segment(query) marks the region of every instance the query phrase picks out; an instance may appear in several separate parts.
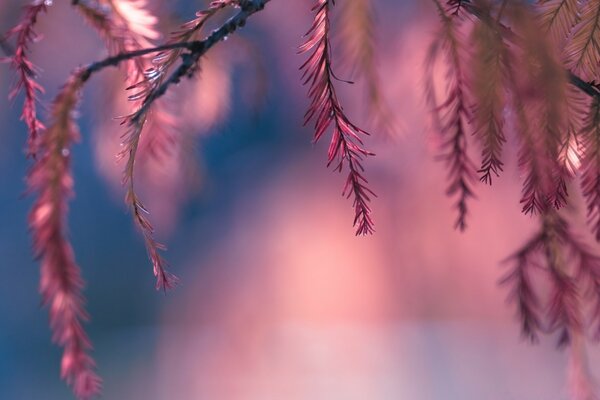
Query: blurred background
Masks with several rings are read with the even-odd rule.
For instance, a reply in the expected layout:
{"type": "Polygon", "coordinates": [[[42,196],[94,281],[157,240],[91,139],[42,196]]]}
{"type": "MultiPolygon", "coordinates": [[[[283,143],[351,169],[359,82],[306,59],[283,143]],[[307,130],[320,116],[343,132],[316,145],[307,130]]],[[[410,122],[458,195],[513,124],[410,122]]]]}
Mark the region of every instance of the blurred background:
{"type": "MultiPolygon", "coordinates": [[[[143,195],[160,238],[169,246],[167,257],[182,285],[166,294],[157,291],[142,240],[124,206],[119,182],[121,166],[114,157],[123,128],[113,118],[124,105],[106,103],[118,94],[119,73],[115,70],[93,79],[84,92],[79,121],[83,140],[72,151],[77,197],[71,202],[70,233],[87,286],[85,292],[91,320],[86,326],[92,340],[106,399],[249,400],[372,400],[413,399],[566,400],[566,353],[554,349],[555,338],[545,338],[535,347],[521,341],[513,307],[505,303],[506,290],[496,284],[506,269],[500,262],[519,246],[535,228],[534,222],[520,214],[518,177],[514,153],[508,155],[508,169],[492,188],[478,186],[478,199],[471,203],[470,226],[464,235],[453,230],[452,200],[445,198],[445,167],[434,160],[436,139],[428,130],[427,113],[421,96],[423,61],[437,17],[428,1],[375,0],[378,73],[398,127],[393,135],[379,134],[367,108],[364,81],[352,75],[352,66],[339,66],[338,75],[356,80],[356,85],[337,84],[348,115],[373,133],[366,145],[378,155],[366,161],[367,175],[378,198],[372,202],[377,232],[373,237],[354,237],[352,203],[340,195],[344,178],[326,167],[327,141],[311,145],[311,129],[301,125],[308,102],[298,69],[304,58],[295,53],[311,21],[310,1],[274,0],[241,31],[208,56],[198,82],[183,82],[173,95],[187,99],[176,111],[194,157],[182,181],[167,162],[142,179],[143,195]]],[[[3,95],[0,102],[0,399],[71,399],[71,393],[59,377],[60,349],[51,344],[47,310],[40,307],[38,266],[32,257],[26,219],[32,199],[24,194],[28,164],[23,153],[26,131],[19,119],[20,97],[12,106],[3,95]]],[[[56,1],[38,25],[44,39],[32,47],[33,58],[43,70],[44,100],[50,101],[74,67],[106,56],[103,43],[70,6],[70,1],[56,1]]],[[[155,6],[163,12],[164,33],[191,17],[203,2],[168,1],[155,6]]],[[[15,25],[25,0],[0,1],[0,32],[15,25]]],[[[0,65],[0,93],[8,94],[13,76],[7,65],[0,65]]],[[[599,374],[600,351],[590,344],[591,365],[599,374]]]]}

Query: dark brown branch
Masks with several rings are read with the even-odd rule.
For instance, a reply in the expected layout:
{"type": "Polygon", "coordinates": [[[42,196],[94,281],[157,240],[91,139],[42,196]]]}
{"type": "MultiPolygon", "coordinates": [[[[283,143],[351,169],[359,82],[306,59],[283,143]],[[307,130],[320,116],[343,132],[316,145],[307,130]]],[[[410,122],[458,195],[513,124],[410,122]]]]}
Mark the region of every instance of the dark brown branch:
{"type": "Polygon", "coordinates": [[[190,50],[197,42],[193,42],[173,43],[150,48],[143,49],[127,52],[123,52],[88,65],[82,73],[82,78],[85,83],[91,76],[93,74],[102,70],[107,67],[116,67],[121,63],[135,58],[154,53],[176,49],[186,49],[190,50]]]}
{"type": "Polygon", "coordinates": [[[600,100],[600,90],[593,85],[585,81],[570,71],[567,71],[568,73],[569,82],[576,87],[589,96],[598,100],[600,100]]]}
{"type": "MultiPolygon", "coordinates": [[[[190,64],[191,59],[196,61],[218,42],[223,40],[230,34],[234,32],[240,27],[244,26],[248,17],[264,8],[265,4],[271,0],[249,0],[245,1],[240,1],[241,11],[230,19],[222,26],[211,33],[206,39],[187,42],[171,43],[159,46],[127,52],[123,52],[96,62],[90,64],[82,70],[82,78],[85,83],[91,76],[107,67],[116,66],[125,61],[138,57],[154,53],[177,49],[186,49],[191,52],[182,55],[183,63],[173,75],[165,82],[166,86],[175,83],[190,70],[193,64],[190,64]]],[[[12,49],[4,39],[0,37],[0,46],[6,54],[11,54],[12,49]]],[[[167,90],[163,88],[161,95],[167,90]]]]}
{"type": "Polygon", "coordinates": [[[88,80],[91,75],[102,70],[107,67],[116,66],[123,62],[133,58],[163,51],[178,49],[186,49],[190,52],[182,54],[182,63],[156,90],[152,91],[144,101],[140,109],[131,117],[135,119],[137,115],[143,115],[154,101],[166,93],[168,87],[179,82],[181,78],[189,74],[198,61],[208,50],[234,32],[239,28],[244,26],[248,17],[261,10],[271,0],[247,0],[239,2],[241,11],[232,17],[219,28],[213,31],[206,39],[181,43],[173,43],[151,48],[122,53],[91,64],[84,68],[82,78],[84,82],[88,80]]]}
{"type": "Polygon", "coordinates": [[[189,47],[190,53],[184,53],[182,56],[182,63],[165,81],[148,95],[140,108],[132,117],[134,121],[137,115],[144,115],[152,103],[165,94],[170,85],[179,83],[182,77],[189,75],[199,60],[208,50],[234,32],[239,28],[244,26],[248,17],[264,8],[264,6],[271,0],[248,0],[246,1],[240,1],[241,11],[226,22],[219,28],[215,30],[204,40],[191,42],[189,47]]]}

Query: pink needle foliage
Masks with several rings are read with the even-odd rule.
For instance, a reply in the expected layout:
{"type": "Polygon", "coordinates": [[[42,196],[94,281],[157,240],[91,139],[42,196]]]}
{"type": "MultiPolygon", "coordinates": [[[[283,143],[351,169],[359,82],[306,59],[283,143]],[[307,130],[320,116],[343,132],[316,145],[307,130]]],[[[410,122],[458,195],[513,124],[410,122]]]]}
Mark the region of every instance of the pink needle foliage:
{"type": "Polygon", "coordinates": [[[300,53],[309,53],[308,59],[302,66],[304,84],[309,86],[310,106],[305,116],[305,124],[314,121],[314,142],[319,141],[332,125],[332,135],[328,152],[328,166],[336,162],[335,169],[341,173],[347,164],[348,173],[343,193],[348,198],[353,197],[353,204],[355,212],[354,224],[357,235],[373,234],[374,230],[374,223],[371,216],[370,197],[376,194],[367,186],[368,182],[364,175],[363,158],[374,154],[364,148],[361,136],[369,134],[352,123],[345,114],[337,96],[333,82],[336,78],[332,69],[330,42],[330,10],[334,3],[330,0],[317,0],[312,10],[315,14],[313,24],[306,35],[307,39],[300,48],[300,53]]]}
{"type": "Polygon", "coordinates": [[[84,285],[80,269],[76,263],[72,246],[68,238],[66,224],[68,209],[68,200],[73,196],[73,181],[70,165],[70,150],[73,143],[79,140],[79,133],[73,118],[73,111],[79,98],[79,90],[82,83],[80,75],[75,73],[63,88],[51,108],[51,122],[49,127],[39,138],[37,146],[39,158],[32,168],[28,178],[29,189],[37,196],[29,217],[35,253],[41,264],[40,290],[44,305],[49,306],[50,322],[54,341],[64,349],[61,364],[61,376],[72,388],[75,395],[80,399],[88,399],[100,392],[101,381],[95,372],[95,363],[88,353],[91,348],[90,341],[82,326],[82,321],[87,320],[88,316],[84,308],[82,289],[84,285]]]}
{"type": "MultiPolygon", "coordinates": [[[[433,1],[441,16],[442,29],[436,34],[428,63],[430,72],[426,92],[430,98],[437,129],[445,136],[471,128],[481,148],[480,180],[491,185],[493,176],[499,176],[503,168],[502,154],[508,135],[513,135],[519,145],[518,161],[523,181],[521,200],[522,212],[539,219],[539,231],[507,260],[513,265],[500,283],[510,288],[509,300],[516,305],[523,336],[534,342],[543,334],[558,332],[558,346],[569,346],[578,355],[571,367],[571,391],[575,398],[596,398],[581,351],[587,327],[594,332],[593,337],[598,340],[598,322],[600,318],[600,256],[573,233],[570,221],[573,215],[559,211],[571,202],[567,188],[577,187],[569,184],[578,176],[592,233],[600,242],[600,127],[600,89],[597,84],[600,79],[600,6],[596,1],[553,0],[537,3],[521,1],[451,0],[445,5],[438,0],[433,1]],[[440,49],[444,51],[447,69],[445,98],[438,106],[433,88],[433,64],[440,49]],[[468,70],[460,69],[461,65],[471,65],[468,70]]],[[[464,145],[449,148],[449,157],[452,161],[466,158],[466,146],[470,135],[463,134],[464,145]]],[[[468,176],[459,168],[450,168],[450,177],[468,176]]],[[[461,199],[472,194],[471,188],[463,187],[461,199]]],[[[459,201],[459,222],[467,211],[459,201]]]]}
{"type": "MultiPolygon", "coordinates": [[[[492,2],[487,0],[451,1],[445,6],[439,0],[433,0],[441,16],[442,28],[435,37],[428,63],[431,72],[439,50],[444,50],[447,69],[445,98],[438,106],[432,83],[427,89],[438,131],[454,139],[461,132],[463,145],[448,148],[449,160],[467,160],[466,143],[471,141],[465,131],[470,126],[482,149],[480,180],[491,185],[493,176],[498,176],[503,168],[502,153],[508,134],[514,135],[520,147],[518,160],[523,179],[521,202],[522,212],[537,217],[540,225],[538,232],[508,259],[512,266],[500,283],[510,288],[509,300],[516,305],[523,335],[531,341],[537,341],[540,334],[558,332],[558,345],[562,347],[583,340],[586,326],[592,326],[597,339],[600,314],[600,257],[573,233],[567,216],[558,211],[569,203],[568,183],[579,174],[581,191],[587,204],[589,222],[596,239],[600,239],[599,211],[600,207],[599,112],[600,91],[598,87],[600,51],[600,9],[597,2],[580,2],[569,0],[551,0],[539,6],[519,1],[492,2]],[[472,67],[468,71],[460,67],[468,64],[472,67]]],[[[450,163],[451,195],[462,187],[460,199],[472,196],[471,188],[462,184],[461,177],[469,176],[470,168],[452,167],[471,165],[466,163],[450,163]]],[[[580,389],[574,388],[572,393],[589,393],[589,382],[583,382],[586,374],[577,373],[580,389]]],[[[463,202],[459,201],[459,229],[466,211],[463,202]]],[[[577,365],[575,369],[583,371],[585,366],[577,365]]],[[[435,78],[430,71],[430,84],[435,78]]]]}
{"type": "Polygon", "coordinates": [[[581,171],[582,169],[581,179],[582,191],[587,202],[588,218],[597,241],[600,241],[600,140],[600,100],[596,98],[590,108],[590,112],[583,130],[583,147],[587,149],[585,156],[582,161],[581,171]]]}
{"type": "Polygon", "coordinates": [[[440,51],[444,51],[448,61],[448,67],[447,76],[448,84],[446,97],[438,104],[432,78],[427,88],[427,97],[433,110],[437,127],[442,134],[443,147],[441,157],[446,163],[449,169],[448,173],[449,183],[446,193],[450,196],[459,196],[456,205],[459,214],[454,226],[462,231],[466,230],[467,200],[474,195],[471,187],[475,177],[475,166],[468,156],[467,149],[468,144],[466,131],[471,115],[467,102],[466,91],[463,74],[463,49],[461,49],[460,33],[453,19],[446,15],[440,4],[436,2],[442,17],[443,33],[439,35],[438,40],[432,44],[428,56],[428,65],[432,67],[440,51]]]}
{"type": "MultiPolygon", "coordinates": [[[[182,54],[182,50],[177,48],[157,54],[153,59],[153,66],[145,70],[139,81],[127,88],[135,92],[129,96],[129,100],[137,103],[136,111],[124,118],[123,123],[129,128],[123,136],[123,148],[117,157],[127,160],[122,181],[126,187],[126,203],[131,207],[135,222],[142,232],[148,253],[153,265],[154,274],[157,279],[156,288],[166,290],[171,288],[177,283],[177,278],[166,270],[166,262],[160,253],[166,247],[154,239],[154,229],[147,216],[149,212],[141,201],[135,190],[134,180],[135,164],[142,134],[152,108],[152,100],[163,84],[170,69],[182,54]]],[[[175,33],[167,45],[174,45],[192,40],[208,19],[221,9],[234,3],[227,0],[218,0],[210,3],[208,10],[197,12],[197,18],[184,25],[180,31],[175,33]]],[[[189,77],[193,75],[195,67],[188,72],[189,77]]]]}
{"type": "MultiPolygon", "coordinates": [[[[83,329],[82,322],[87,319],[82,292],[83,282],[68,236],[66,225],[69,199],[73,196],[73,180],[70,168],[71,145],[80,138],[74,118],[80,93],[85,83],[97,72],[111,66],[125,65],[126,76],[136,93],[128,97],[135,106],[134,111],[123,120],[128,129],[123,136],[123,150],[120,155],[127,158],[124,175],[126,190],[126,201],[132,209],[135,222],[142,231],[157,281],[156,288],[167,289],[175,284],[176,278],[166,270],[166,263],[159,252],[165,248],[153,238],[153,228],[148,219],[146,210],[134,189],[134,167],[141,136],[153,107],[171,86],[196,74],[201,57],[215,45],[244,25],[250,16],[263,9],[268,0],[212,1],[208,10],[197,13],[197,19],[187,24],[166,44],[154,47],[148,40],[159,36],[150,26],[157,20],[145,11],[146,0],[92,1],[80,0],[72,3],[83,15],[106,39],[111,56],[105,59],[75,70],[52,104],[49,127],[36,136],[35,145],[40,157],[34,161],[28,180],[30,192],[37,196],[29,219],[36,255],[41,259],[41,279],[40,288],[43,300],[50,308],[50,320],[54,341],[64,348],[60,374],[72,388],[77,399],[88,399],[100,393],[101,379],[95,374],[95,364],[89,353],[91,344],[83,329]],[[202,40],[194,38],[206,20],[227,6],[237,8],[239,12],[202,40]],[[157,68],[146,68],[151,61],[157,68]],[[151,59],[147,58],[153,54],[158,56],[151,59]]],[[[38,13],[47,9],[36,2],[26,10],[23,22],[9,33],[19,32],[17,43],[21,49],[15,58],[24,57],[38,13]]],[[[33,70],[21,68],[16,69],[30,79],[33,70]]],[[[26,80],[25,84],[35,91],[38,87],[26,80]]]]}
{"type": "Polygon", "coordinates": [[[39,132],[45,128],[43,124],[39,119],[37,115],[37,110],[38,94],[44,91],[43,87],[36,81],[38,70],[29,57],[29,48],[30,44],[39,40],[39,36],[35,33],[34,29],[39,15],[47,11],[47,6],[45,1],[38,1],[24,7],[24,14],[20,22],[16,26],[6,33],[5,38],[8,39],[15,37],[16,45],[13,56],[6,59],[17,73],[16,83],[9,97],[14,98],[22,91],[24,94],[24,101],[21,118],[27,125],[29,133],[27,149],[27,153],[29,157],[35,157],[36,153],[35,144],[39,132]]]}
{"type": "MultiPolygon", "coordinates": [[[[80,1],[77,6],[86,19],[92,24],[105,39],[110,54],[114,55],[144,49],[152,46],[151,40],[156,40],[161,36],[154,28],[157,18],[149,13],[146,0],[119,0],[104,4],[80,1]]],[[[137,124],[122,136],[124,147],[119,157],[128,159],[123,176],[123,183],[126,187],[125,203],[131,208],[134,220],[143,235],[148,254],[153,266],[157,289],[169,289],[175,285],[177,278],[166,270],[167,264],[160,252],[167,248],[153,238],[154,229],[148,217],[149,213],[134,190],[134,174],[135,156],[137,152],[143,128],[148,122],[148,109],[137,117],[137,124]]],[[[134,114],[141,106],[141,101],[152,88],[155,72],[150,66],[150,61],[141,57],[128,59],[125,63],[126,82],[130,88],[143,88],[137,93],[128,97],[133,104],[134,114]]],[[[172,142],[171,123],[173,119],[163,107],[155,107],[152,126],[154,139],[152,143],[167,146],[172,142]]],[[[126,116],[122,124],[131,124],[131,118],[126,116]]],[[[152,152],[156,153],[158,149],[153,148],[152,152]]]]}
{"type": "MultiPolygon", "coordinates": [[[[522,326],[523,335],[532,341],[537,341],[540,333],[559,331],[559,346],[570,344],[572,332],[582,332],[583,326],[581,303],[585,300],[590,300],[594,309],[598,309],[600,298],[599,286],[600,270],[600,258],[576,238],[570,230],[568,223],[558,213],[555,209],[548,207],[543,215],[541,229],[526,244],[507,260],[514,262],[514,266],[501,282],[512,287],[510,299],[517,303],[522,326]],[[544,302],[539,297],[540,288],[535,288],[533,277],[544,273],[551,283],[552,288],[544,302]],[[585,287],[588,282],[592,285],[581,295],[578,287],[585,287]],[[543,314],[547,316],[545,323],[542,319],[543,314]]],[[[595,312],[593,318],[598,318],[595,312]]]]}
{"type": "Polygon", "coordinates": [[[386,100],[383,88],[384,81],[379,74],[378,69],[379,58],[377,52],[378,43],[377,32],[377,19],[374,0],[354,0],[350,2],[344,2],[340,12],[339,24],[341,36],[339,41],[342,48],[342,60],[356,76],[362,78],[366,86],[366,112],[373,123],[378,133],[387,135],[390,139],[394,139],[400,131],[398,120],[390,104],[386,100]]]}

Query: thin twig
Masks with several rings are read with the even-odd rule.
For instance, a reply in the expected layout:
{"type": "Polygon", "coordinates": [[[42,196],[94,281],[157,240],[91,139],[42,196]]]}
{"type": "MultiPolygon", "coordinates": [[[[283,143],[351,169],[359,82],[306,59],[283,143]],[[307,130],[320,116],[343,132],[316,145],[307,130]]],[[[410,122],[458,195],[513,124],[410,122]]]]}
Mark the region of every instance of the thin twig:
{"type": "Polygon", "coordinates": [[[109,66],[116,66],[122,62],[136,57],[168,50],[185,48],[190,52],[182,54],[182,64],[155,90],[151,92],[135,115],[141,115],[145,113],[150,105],[157,99],[166,93],[168,87],[179,82],[181,78],[187,75],[198,61],[208,50],[234,32],[239,28],[244,26],[248,17],[264,8],[264,6],[271,0],[247,0],[240,1],[241,11],[232,17],[219,28],[213,31],[206,39],[182,43],[174,43],[147,49],[143,49],[135,51],[122,53],[91,64],[84,68],[82,78],[84,82],[88,80],[92,74],[96,73],[109,66]]]}
{"type": "Polygon", "coordinates": [[[84,72],[82,74],[82,78],[85,83],[91,76],[93,74],[102,70],[107,67],[113,66],[117,66],[121,63],[138,57],[154,53],[176,49],[186,49],[190,50],[196,46],[199,41],[194,41],[192,42],[188,42],[172,43],[150,48],[149,48],[126,52],[122,52],[115,55],[90,64],[84,68],[84,72]]]}

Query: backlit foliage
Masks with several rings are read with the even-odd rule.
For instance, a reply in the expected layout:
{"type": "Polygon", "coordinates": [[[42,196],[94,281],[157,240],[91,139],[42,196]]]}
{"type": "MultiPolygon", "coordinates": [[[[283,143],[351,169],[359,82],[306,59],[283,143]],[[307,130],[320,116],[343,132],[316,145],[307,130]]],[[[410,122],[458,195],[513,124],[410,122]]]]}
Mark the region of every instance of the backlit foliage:
{"type": "Polygon", "coordinates": [[[101,381],[94,371],[95,363],[87,352],[92,346],[80,322],[88,318],[83,306],[83,299],[81,291],[83,285],[80,270],[75,261],[72,247],[67,237],[66,221],[68,208],[67,201],[73,194],[73,180],[70,170],[70,150],[73,143],[79,139],[79,133],[73,118],[73,111],[79,99],[79,91],[82,84],[81,74],[77,71],[70,79],[57,97],[52,107],[51,121],[48,128],[36,143],[39,156],[28,177],[29,188],[38,195],[30,214],[29,221],[32,230],[34,247],[41,264],[40,290],[44,304],[48,305],[50,313],[50,323],[53,333],[53,340],[64,348],[61,366],[61,377],[70,384],[76,396],[80,398],[87,398],[99,392],[101,381]]]}
{"type": "MultiPolygon", "coordinates": [[[[467,229],[471,202],[475,200],[478,182],[491,185],[501,178],[511,143],[517,144],[522,183],[520,209],[540,223],[535,235],[507,259],[510,268],[500,283],[508,288],[510,301],[516,307],[523,335],[534,342],[543,334],[558,332],[558,346],[570,346],[573,399],[595,399],[582,348],[589,327],[600,339],[600,256],[574,232],[573,214],[563,211],[572,203],[570,192],[581,189],[592,235],[600,242],[600,15],[600,0],[431,0],[431,9],[440,19],[427,56],[424,81],[433,127],[440,139],[439,157],[447,168],[447,192],[457,211],[455,226],[461,231],[467,229]]],[[[171,33],[159,31],[159,18],[147,0],[76,0],[69,3],[105,43],[108,57],[75,69],[50,106],[46,124],[38,116],[40,87],[37,68],[30,59],[30,47],[37,41],[36,22],[51,11],[51,1],[36,0],[24,7],[21,20],[0,39],[5,59],[16,76],[11,98],[23,93],[22,119],[28,128],[26,152],[32,164],[26,181],[35,200],[29,219],[34,248],[41,265],[40,289],[44,305],[48,305],[54,341],[63,348],[61,374],[79,400],[100,394],[101,382],[90,354],[91,344],[81,324],[87,319],[82,292],[84,283],[68,236],[67,213],[74,186],[71,169],[71,147],[80,137],[74,116],[86,82],[108,67],[119,67],[124,90],[116,91],[108,106],[111,112],[123,106],[127,110],[121,118],[120,147],[115,153],[121,160],[125,201],[144,240],[156,280],[156,289],[166,290],[176,285],[178,279],[168,271],[163,245],[155,239],[153,223],[136,184],[138,177],[153,176],[160,167],[170,174],[168,184],[185,186],[191,139],[175,112],[194,104],[203,106],[191,110],[206,127],[225,117],[231,66],[215,67],[218,62],[233,64],[233,58],[220,57],[214,47],[250,22],[253,15],[264,10],[270,0],[213,0],[171,33]],[[172,97],[176,85],[187,80],[193,90],[172,97]]],[[[344,174],[343,195],[351,200],[354,211],[353,224],[357,235],[372,235],[376,229],[370,204],[375,195],[368,183],[364,166],[374,157],[366,142],[369,133],[353,121],[337,88],[350,82],[338,78],[338,67],[352,66],[352,74],[366,83],[365,102],[377,135],[396,133],[399,120],[384,99],[375,51],[378,39],[374,0],[315,0],[305,10],[312,20],[299,47],[300,82],[307,88],[309,105],[303,123],[312,129],[314,141],[328,140],[327,165],[344,174]]],[[[228,41],[244,51],[243,63],[253,63],[258,72],[265,68],[249,38],[228,41]]],[[[264,87],[265,74],[255,77],[259,88],[264,87]]]]}
{"type": "MultiPolygon", "coordinates": [[[[579,183],[586,202],[591,231],[600,240],[598,217],[600,170],[598,162],[598,104],[600,93],[597,87],[600,51],[600,2],[569,0],[531,2],[478,0],[441,2],[434,0],[441,18],[441,28],[432,46],[428,63],[431,71],[439,58],[445,58],[448,87],[439,97],[433,92],[433,83],[428,90],[439,131],[444,137],[454,138],[462,131],[463,145],[453,147],[445,157],[451,159],[449,194],[459,193],[458,212],[459,227],[463,227],[466,210],[463,200],[473,194],[464,177],[477,172],[482,182],[490,184],[503,170],[503,153],[509,136],[519,143],[519,165],[523,181],[521,202],[523,212],[539,219],[539,231],[506,261],[511,267],[501,282],[510,289],[509,301],[516,305],[524,336],[536,342],[541,334],[558,331],[558,346],[568,346],[576,338],[580,342],[589,324],[597,333],[600,259],[573,231],[569,222],[573,214],[559,211],[571,201],[569,193],[579,183]],[[468,158],[466,147],[473,136],[479,144],[482,154],[479,168],[456,162],[468,158]],[[466,72],[461,65],[471,65],[466,72]]],[[[571,388],[574,398],[597,398],[587,388],[591,387],[586,365],[571,365],[572,372],[579,374],[571,388]]],[[[580,344],[572,346],[574,353],[580,350],[580,344]]],[[[435,76],[430,72],[428,82],[433,82],[435,76]]],[[[579,363],[585,363],[585,357],[577,357],[579,363]]]]}
{"type": "Polygon", "coordinates": [[[309,85],[310,107],[306,114],[305,123],[314,122],[315,131],[313,140],[318,141],[332,125],[333,129],[328,154],[328,165],[335,163],[335,168],[341,172],[346,164],[348,171],[343,193],[353,198],[355,211],[354,225],[357,229],[357,235],[371,234],[374,230],[374,225],[370,215],[371,210],[368,204],[373,193],[367,186],[367,181],[363,174],[364,170],[362,163],[363,157],[374,155],[364,148],[361,136],[368,135],[365,131],[353,124],[345,114],[334,87],[334,82],[336,78],[332,69],[330,34],[330,12],[332,5],[329,0],[318,0],[313,8],[315,15],[314,23],[307,34],[307,40],[300,48],[300,53],[310,53],[307,61],[302,65],[304,84],[309,85]]]}

